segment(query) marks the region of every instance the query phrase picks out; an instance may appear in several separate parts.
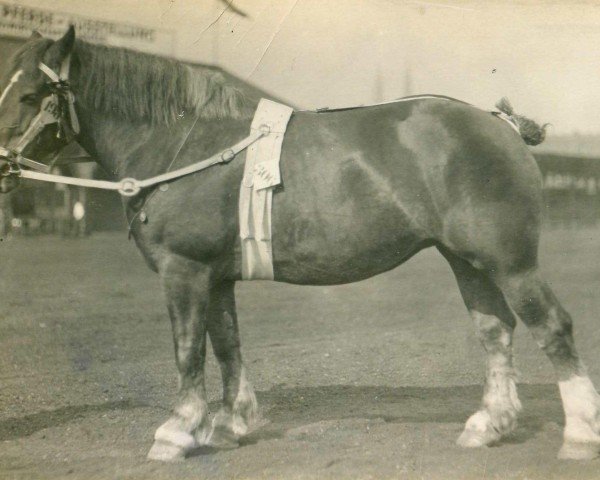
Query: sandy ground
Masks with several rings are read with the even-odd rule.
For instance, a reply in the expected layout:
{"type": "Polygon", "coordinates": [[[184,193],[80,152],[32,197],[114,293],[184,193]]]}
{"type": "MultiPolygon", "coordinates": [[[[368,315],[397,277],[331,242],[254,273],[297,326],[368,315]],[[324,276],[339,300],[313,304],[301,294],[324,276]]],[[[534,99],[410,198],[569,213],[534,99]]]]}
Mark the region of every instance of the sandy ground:
{"type": "MultiPolygon", "coordinates": [[[[85,240],[64,240],[50,237],[5,239],[0,245],[0,478],[163,479],[242,478],[476,478],[507,479],[600,478],[600,460],[584,463],[556,460],[563,417],[551,367],[522,325],[517,330],[515,349],[522,382],[519,389],[524,408],[519,427],[512,436],[497,447],[463,451],[453,443],[467,417],[476,410],[480,400],[484,357],[448,267],[434,250],[424,252],[399,269],[358,284],[336,287],[300,287],[260,282],[238,285],[238,298],[244,355],[261,407],[264,425],[245,438],[240,449],[224,451],[205,450],[179,464],[162,464],[145,460],[155,430],[167,417],[175,395],[176,379],[169,322],[156,276],[150,272],[124,234],[97,235],[85,240]]],[[[599,261],[600,230],[555,230],[546,233],[542,247],[542,267],[564,304],[574,316],[579,349],[590,368],[591,377],[600,386],[599,261]]],[[[221,389],[218,369],[211,355],[208,365],[208,384],[212,411],[216,410],[221,389]]]]}

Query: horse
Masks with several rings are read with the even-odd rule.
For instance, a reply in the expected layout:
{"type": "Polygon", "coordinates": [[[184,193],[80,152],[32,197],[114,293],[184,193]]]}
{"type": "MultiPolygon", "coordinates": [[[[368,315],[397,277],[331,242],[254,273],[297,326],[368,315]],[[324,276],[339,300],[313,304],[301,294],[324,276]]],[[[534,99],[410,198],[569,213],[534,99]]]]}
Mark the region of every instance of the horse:
{"type": "MultiPolygon", "coordinates": [[[[560,458],[591,459],[600,453],[600,399],[575,348],[571,318],[540,273],[538,254],[542,212],[542,183],[540,171],[524,140],[544,137],[542,128],[504,107],[513,124],[465,103],[441,98],[421,98],[366,107],[319,112],[297,111],[291,115],[280,154],[283,183],[272,195],[272,248],[274,281],[303,285],[334,285],[359,281],[399,266],[425,247],[435,247],[448,262],[487,355],[484,395],[480,408],[468,418],[457,444],[468,448],[495,444],[514,430],[521,406],[517,393],[512,354],[512,335],[519,317],[554,366],[566,419],[560,458]]],[[[238,201],[246,151],[227,163],[144,190],[123,202],[131,234],[149,267],[160,276],[172,326],[178,381],[177,399],[170,417],[157,429],[147,457],[165,461],[183,459],[200,445],[235,446],[256,422],[257,402],[242,360],[234,287],[242,279],[238,216],[238,201]],[[223,394],[221,409],[210,420],[203,377],[208,335],[222,372],[223,394]]],[[[227,148],[247,136],[258,100],[225,78],[217,69],[80,41],[72,26],[62,38],[54,41],[34,33],[13,58],[4,79],[0,112],[0,146],[21,138],[51,92],[71,93],[80,128],[72,135],[110,175],[116,178],[146,178],[191,164],[227,148]],[[69,82],[49,82],[40,65],[55,72],[70,60],[69,82]]],[[[66,140],[59,123],[59,133],[42,131],[23,153],[46,164],[66,140]]],[[[15,186],[15,176],[5,172],[4,190],[15,186]]],[[[69,115],[67,107],[59,109],[62,121],[69,115]]]]}

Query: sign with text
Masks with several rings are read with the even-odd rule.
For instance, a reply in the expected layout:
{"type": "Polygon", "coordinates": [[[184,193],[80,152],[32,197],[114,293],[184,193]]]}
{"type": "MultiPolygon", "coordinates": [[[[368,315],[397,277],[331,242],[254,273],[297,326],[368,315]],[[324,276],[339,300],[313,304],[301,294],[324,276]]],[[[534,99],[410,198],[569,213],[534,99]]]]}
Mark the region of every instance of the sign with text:
{"type": "Polygon", "coordinates": [[[90,42],[122,47],[159,54],[172,56],[175,52],[175,37],[173,31],[129,24],[104,21],[81,16],[0,2],[0,36],[6,36],[26,38],[30,35],[32,30],[36,30],[46,37],[57,38],[64,34],[69,25],[73,24],[76,28],[78,37],[90,42]]]}

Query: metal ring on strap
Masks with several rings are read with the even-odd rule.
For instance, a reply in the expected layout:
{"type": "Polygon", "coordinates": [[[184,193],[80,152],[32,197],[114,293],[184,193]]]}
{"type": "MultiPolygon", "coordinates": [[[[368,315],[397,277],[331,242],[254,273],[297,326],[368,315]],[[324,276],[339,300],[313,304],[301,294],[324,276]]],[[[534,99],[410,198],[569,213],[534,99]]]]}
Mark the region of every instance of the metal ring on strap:
{"type": "Polygon", "coordinates": [[[221,153],[221,160],[224,162],[228,162],[232,160],[235,156],[235,152],[230,148],[221,153]]]}
{"type": "Polygon", "coordinates": [[[138,181],[133,178],[125,178],[118,183],[120,183],[120,187],[118,190],[120,194],[127,197],[131,197],[136,195],[140,192],[141,188],[138,181]]]}

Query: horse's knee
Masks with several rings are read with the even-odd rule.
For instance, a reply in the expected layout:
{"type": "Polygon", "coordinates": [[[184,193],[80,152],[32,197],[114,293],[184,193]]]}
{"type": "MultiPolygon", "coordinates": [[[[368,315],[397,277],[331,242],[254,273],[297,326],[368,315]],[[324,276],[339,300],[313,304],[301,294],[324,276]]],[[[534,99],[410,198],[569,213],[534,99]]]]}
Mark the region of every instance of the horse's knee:
{"type": "Polygon", "coordinates": [[[495,315],[491,315],[483,314],[479,312],[471,310],[470,313],[476,326],[478,336],[488,352],[492,353],[496,351],[504,351],[510,348],[512,341],[512,333],[514,329],[515,323],[513,318],[505,319],[501,319],[495,315]]]}

